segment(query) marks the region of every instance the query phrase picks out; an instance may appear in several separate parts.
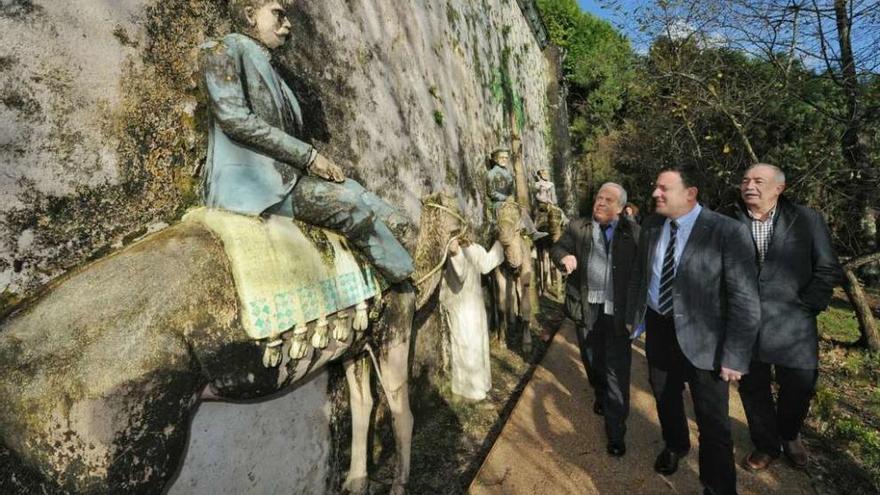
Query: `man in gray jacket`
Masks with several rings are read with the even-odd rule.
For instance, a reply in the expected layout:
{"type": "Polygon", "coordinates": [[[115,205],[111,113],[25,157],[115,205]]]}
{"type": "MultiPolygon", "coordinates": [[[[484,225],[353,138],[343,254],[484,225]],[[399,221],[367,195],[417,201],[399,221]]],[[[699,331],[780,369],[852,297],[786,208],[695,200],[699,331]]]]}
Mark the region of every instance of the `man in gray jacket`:
{"type": "Polygon", "coordinates": [[[755,246],[761,296],[761,326],[749,374],[743,377],[739,389],[755,450],[744,459],[743,466],[752,471],[764,470],[783,452],[794,465],[804,467],[809,457],[799,438],[799,433],[806,417],[818,375],[818,343],[816,315],[828,306],[834,287],[842,278],[842,272],[833,249],[827,224],[819,213],[806,207],[794,204],[781,195],[785,187],[785,175],[778,167],[768,164],[756,164],[746,171],[740,185],[741,201],[734,217],[750,228],[755,246]],[[774,401],[771,389],[771,367],[779,386],[778,399],[774,401]]]}
{"type": "Polygon", "coordinates": [[[630,220],[620,216],[627,197],[626,191],[618,184],[606,183],[597,191],[591,217],[579,218],[570,222],[562,236],[551,248],[551,257],[569,277],[566,282],[566,311],[575,322],[581,357],[590,384],[595,391],[594,413],[604,415],[608,454],[615,457],[623,456],[627,452],[624,440],[629,406],[631,343],[626,327],[625,312],[628,291],[639,235],[639,226],[630,220]]]}
{"type": "Polygon", "coordinates": [[[297,98],[272,65],[270,50],[281,47],[289,37],[291,24],[281,3],[276,0],[229,0],[230,10],[237,33],[229,34],[220,41],[201,45],[199,62],[212,116],[207,159],[203,177],[206,206],[252,215],[269,213],[294,217],[310,224],[337,230],[362,251],[389,282],[394,283],[405,280],[413,271],[412,259],[389,228],[406,228],[408,221],[379,198],[354,181],[345,178],[341,168],[296,137],[301,132],[302,117],[297,98]]]}
{"type": "Polygon", "coordinates": [[[700,435],[699,457],[700,479],[708,495],[736,495],[736,480],[729,412],[729,382],[738,380],[748,371],[760,319],[755,253],[748,230],[744,225],[704,207],[697,202],[698,191],[694,181],[686,169],[668,169],[658,175],[653,194],[657,212],[644,221],[628,298],[627,315],[633,329],[645,328],[649,377],[655,399],[665,447],[655,461],[654,470],[668,476],[677,471],[679,459],[690,450],[689,431],[682,396],[685,382],[689,384],[700,435]]]}

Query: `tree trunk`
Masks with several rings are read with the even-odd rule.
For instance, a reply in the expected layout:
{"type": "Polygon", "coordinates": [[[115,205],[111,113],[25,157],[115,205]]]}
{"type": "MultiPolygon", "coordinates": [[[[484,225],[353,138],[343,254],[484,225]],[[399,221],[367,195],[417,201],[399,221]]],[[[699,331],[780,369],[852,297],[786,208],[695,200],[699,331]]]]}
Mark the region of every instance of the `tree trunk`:
{"type": "MultiPolygon", "coordinates": [[[[860,185],[856,188],[853,220],[858,221],[865,210],[872,206],[872,199],[876,193],[871,185],[876,184],[875,180],[877,173],[862,138],[863,130],[864,110],[861,104],[860,87],[852,46],[850,8],[851,0],[834,0],[834,7],[839,47],[840,81],[846,102],[846,127],[841,138],[842,153],[846,161],[857,174],[855,183],[860,185]]],[[[865,250],[874,250],[877,246],[877,239],[863,230],[862,235],[865,250]]]]}
{"type": "Polygon", "coordinates": [[[855,273],[856,268],[872,262],[880,261],[880,252],[872,254],[860,257],[850,261],[843,266],[847,281],[844,287],[850,301],[855,311],[859,324],[861,334],[860,343],[864,345],[870,350],[875,352],[880,351],[880,335],[870,306],[867,300],[863,289],[855,273]]]}

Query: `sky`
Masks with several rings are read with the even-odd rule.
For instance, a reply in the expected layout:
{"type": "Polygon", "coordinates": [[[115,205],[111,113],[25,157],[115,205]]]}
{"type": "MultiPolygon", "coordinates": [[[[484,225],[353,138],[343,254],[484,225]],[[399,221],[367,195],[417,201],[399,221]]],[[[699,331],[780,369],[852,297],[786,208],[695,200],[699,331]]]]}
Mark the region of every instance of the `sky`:
{"type": "Polygon", "coordinates": [[[623,27],[622,32],[632,40],[635,33],[630,33],[631,25],[625,26],[620,26],[621,22],[626,20],[626,14],[632,12],[636,6],[644,2],[644,0],[576,0],[581,8],[583,10],[608,21],[619,28],[623,27]]]}

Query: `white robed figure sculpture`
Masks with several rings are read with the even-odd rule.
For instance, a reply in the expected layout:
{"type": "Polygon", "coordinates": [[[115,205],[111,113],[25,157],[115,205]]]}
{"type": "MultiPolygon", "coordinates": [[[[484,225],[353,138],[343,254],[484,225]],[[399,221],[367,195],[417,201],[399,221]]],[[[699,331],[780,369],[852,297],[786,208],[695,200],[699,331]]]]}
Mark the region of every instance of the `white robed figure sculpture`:
{"type": "Polygon", "coordinates": [[[481,275],[489,273],[504,261],[504,249],[497,240],[488,252],[479,244],[453,240],[449,247],[450,254],[444,270],[440,291],[441,308],[449,327],[452,377],[452,392],[467,399],[484,400],[491,387],[491,381],[488,321],[481,284],[481,275]]]}

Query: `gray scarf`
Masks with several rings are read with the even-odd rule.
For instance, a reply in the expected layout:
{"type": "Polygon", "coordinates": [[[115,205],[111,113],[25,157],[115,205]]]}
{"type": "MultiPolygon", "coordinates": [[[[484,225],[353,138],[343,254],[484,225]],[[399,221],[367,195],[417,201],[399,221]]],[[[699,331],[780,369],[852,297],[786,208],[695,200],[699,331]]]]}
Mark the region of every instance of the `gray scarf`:
{"type": "Polygon", "coordinates": [[[604,304],[604,314],[614,315],[613,294],[613,278],[611,272],[612,262],[610,249],[606,252],[604,234],[601,226],[594,220],[592,226],[592,246],[587,267],[587,299],[589,304],[604,304]]]}

